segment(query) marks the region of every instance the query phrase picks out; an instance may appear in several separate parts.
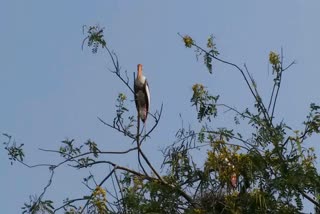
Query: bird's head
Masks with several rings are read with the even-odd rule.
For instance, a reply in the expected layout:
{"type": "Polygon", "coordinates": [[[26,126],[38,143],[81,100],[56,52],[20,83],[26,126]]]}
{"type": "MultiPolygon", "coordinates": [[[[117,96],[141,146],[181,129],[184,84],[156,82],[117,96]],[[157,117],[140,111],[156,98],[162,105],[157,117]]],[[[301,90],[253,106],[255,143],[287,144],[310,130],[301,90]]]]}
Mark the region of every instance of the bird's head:
{"type": "Polygon", "coordinates": [[[138,64],[137,67],[137,71],[138,71],[137,75],[138,79],[140,77],[142,77],[142,64],[138,64]]]}

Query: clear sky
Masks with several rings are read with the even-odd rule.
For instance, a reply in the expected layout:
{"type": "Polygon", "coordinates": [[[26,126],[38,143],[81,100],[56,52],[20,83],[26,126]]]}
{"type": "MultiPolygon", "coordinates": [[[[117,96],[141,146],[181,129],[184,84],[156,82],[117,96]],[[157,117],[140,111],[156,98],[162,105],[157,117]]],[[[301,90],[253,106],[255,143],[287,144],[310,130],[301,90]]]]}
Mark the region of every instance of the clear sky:
{"type": "MultiPolygon", "coordinates": [[[[194,83],[204,83],[213,94],[220,94],[222,102],[241,108],[251,104],[253,100],[248,97],[249,92],[237,71],[224,65],[213,64],[214,74],[210,76],[202,62],[197,62],[193,51],[185,48],[177,33],[188,34],[203,45],[210,34],[214,35],[222,58],[240,64],[246,63],[257,82],[262,95],[268,95],[271,89],[272,79],[271,71],[268,67],[268,55],[271,50],[279,52],[282,46],[285,54],[285,62],[296,60],[297,64],[286,74],[280,97],[277,116],[279,120],[283,119],[294,128],[300,128],[308,109],[310,102],[319,102],[319,68],[320,30],[319,26],[320,14],[320,2],[315,0],[221,1],[164,0],[160,1],[140,0],[79,1],[74,0],[62,1],[9,0],[0,2],[0,95],[1,99],[0,122],[0,132],[13,135],[17,143],[25,143],[26,161],[31,164],[43,162],[55,162],[59,160],[53,155],[40,152],[38,148],[54,149],[59,147],[61,140],[74,138],[79,144],[90,138],[105,150],[119,150],[127,147],[130,141],[104,126],[97,119],[97,115],[108,121],[113,120],[115,99],[119,92],[129,93],[127,89],[107,69],[112,66],[105,52],[93,56],[89,48],[81,49],[81,44],[83,39],[82,26],[98,24],[105,28],[106,38],[109,47],[117,52],[123,69],[128,70],[130,78],[138,63],[143,63],[145,74],[149,81],[152,98],[151,111],[154,112],[163,102],[164,112],[159,126],[145,146],[146,154],[155,158],[153,162],[158,166],[161,162],[161,154],[158,150],[174,142],[174,135],[181,123],[179,113],[183,116],[186,124],[193,124],[197,121],[195,111],[190,106],[191,88],[194,83]]],[[[46,183],[49,175],[48,169],[27,169],[18,164],[11,166],[5,151],[0,149],[0,193],[1,213],[20,213],[22,204],[28,200],[29,195],[39,194],[46,183]]],[[[62,168],[57,171],[53,186],[46,196],[61,202],[65,198],[87,193],[86,189],[81,183],[79,176],[88,175],[78,171],[62,168]]],[[[126,158],[110,157],[126,166],[130,166],[130,162],[135,156],[126,158]]],[[[102,168],[95,172],[103,176],[107,171],[102,168]]],[[[310,205],[306,210],[314,209],[310,205]]],[[[310,142],[314,147],[316,142],[310,142]]],[[[131,109],[135,110],[132,102],[131,109]]]]}

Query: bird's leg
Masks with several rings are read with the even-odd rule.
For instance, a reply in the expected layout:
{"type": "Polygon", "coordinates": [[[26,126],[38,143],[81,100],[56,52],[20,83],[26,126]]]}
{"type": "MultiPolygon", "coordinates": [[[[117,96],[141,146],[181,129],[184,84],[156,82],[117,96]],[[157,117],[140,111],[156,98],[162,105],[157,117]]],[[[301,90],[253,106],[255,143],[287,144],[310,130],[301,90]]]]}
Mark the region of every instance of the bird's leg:
{"type": "Polygon", "coordinates": [[[144,141],[146,141],[146,133],[147,135],[146,128],[146,121],[143,125],[142,132],[144,131],[144,141]]]}
{"type": "Polygon", "coordinates": [[[141,132],[139,129],[140,133],[139,131],[140,139],[140,146],[142,142],[141,138],[142,139],[145,138],[146,132],[145,128],[145,124],[144,122],[141,130],[141,132]]]}

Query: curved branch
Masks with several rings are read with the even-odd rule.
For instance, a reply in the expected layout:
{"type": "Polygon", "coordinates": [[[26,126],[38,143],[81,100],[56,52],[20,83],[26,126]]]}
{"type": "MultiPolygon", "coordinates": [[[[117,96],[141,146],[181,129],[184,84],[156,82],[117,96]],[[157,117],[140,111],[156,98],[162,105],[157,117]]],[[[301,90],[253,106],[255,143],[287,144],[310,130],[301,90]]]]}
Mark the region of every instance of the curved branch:
{"type": "Polygon", "coordinates": [[[55,213],[60,210],[63,209],[69,205],[70,205],[75,202],[80,201],[88,200],[85,198],[78,198],[76,199],[68,200],[68,201],[59,207],[55,209],[53,213],[55,213]]]}
{"type": "Polygon", "coordinates": [[[227,108],[227,109],[232,111],[236,113],[242,117],[244,118],[251,119],[253,119],[251,117],[247,116],[240,112],[235,108],[225,104],[216,104],[216,106],[221,106],[227,108]]]}

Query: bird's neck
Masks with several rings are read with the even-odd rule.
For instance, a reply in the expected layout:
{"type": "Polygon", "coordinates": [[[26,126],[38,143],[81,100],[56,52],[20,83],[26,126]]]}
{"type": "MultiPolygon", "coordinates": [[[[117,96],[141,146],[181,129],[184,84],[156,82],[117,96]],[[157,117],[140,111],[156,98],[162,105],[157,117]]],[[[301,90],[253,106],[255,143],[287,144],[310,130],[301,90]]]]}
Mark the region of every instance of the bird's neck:
{"type": "Polygon", "coordinates": [[[138,68],[138,75],[137,73],[138,77],[143,76],[142,71],[142,67],[139,63],[138,68]]]}
{"type": "Polygon", "coordinates": [[[141,74],[139,76],[139,73],[137,78],[140,82],[144,83],[146,78],[144,78],[146,77],[141,74]]]}

